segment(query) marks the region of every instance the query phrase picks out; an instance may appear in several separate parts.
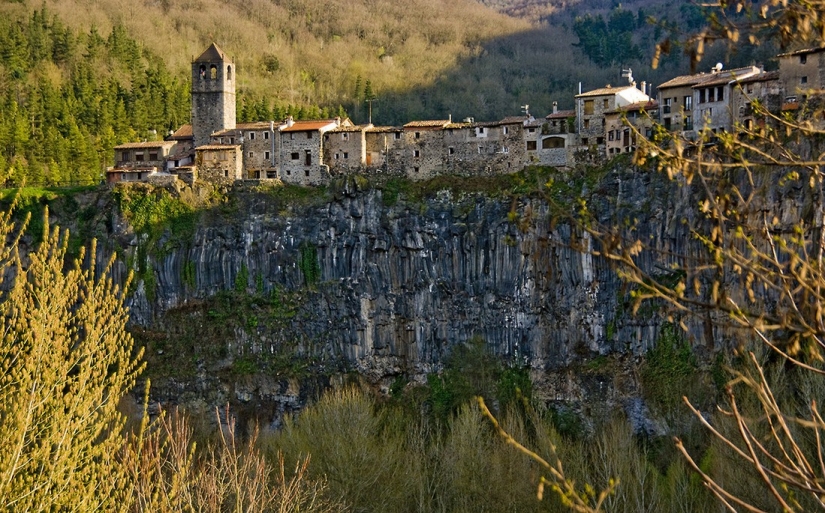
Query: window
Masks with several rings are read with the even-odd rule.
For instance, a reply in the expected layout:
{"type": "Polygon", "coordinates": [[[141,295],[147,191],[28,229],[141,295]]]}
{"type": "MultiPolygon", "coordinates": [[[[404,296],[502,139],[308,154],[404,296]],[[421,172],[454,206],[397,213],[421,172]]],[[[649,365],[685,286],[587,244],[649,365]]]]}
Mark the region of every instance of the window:
{"type": "Polygon", "coordinates": [[[419,172],[419,167],[417,166],[414,167],[414,172],[417,173],[419,172]]]}
{"type": "Polygon", "coordinates": [[[671,107],[672,99],[670,98],[666,98],[664,99],[663,112],[665,114],[670,114],[671,112],[671,107]]]}
{"type": "Polygon", "coordinates": [[[290,140],[294,140],[295,135],[294,133],[290,133],[290,140]]]}
{"type": "Polygon", "coordinates": [[[614,139],[614,130],[613,132],[612,130],[608,132],[608,139],[609,141],[613,141],[614,139]]]}
{"type": "Polygon", "coordinates": [[[227,66],[227,80],[232,80],[232,73],[231,66],[227,66]]]}
{"type": "Polygon", "coordinates": [[[150,150],[149,153],[149,160],[152,161],[157,161],[158,159],[158,151],[156,150],[150,150]]]}
{"type": "Polygon", "coordinates": [[[684,119],[684,130],[686,131],[693,130],[692,117],[687,115],[684,119]]]}
{"type": "Polygon", "coordinates": [[[596,144],[599,145],[600,145],[604,144],[604,137],[597,137],[596,144]]]}
{"type": "Polygon", "coordinates": [[[706,91],[703,89],[699,89],[699,99],[698,101],[701,105],[701,103],[705,103],[706,99],[706,91]]]}
{"type": "Polygon", "coordinates": [[[143,151],[139,151],[135,153],[135,161],[141,162],[144,161],[144,155],[143,151]]]}
{"type": "Polygon", "coordinates": [[[346,159],[348,159],[348,152],[344,152],[343,154],[343,158],[346,159]]]}
{"type": "Polygon", "coordinates": [[[254,159],[254,152],[250,151],[248,153],[248,158],[252,159],[253,157],[254,159]]]}
{"type": "Polygon", "coordinates": [[[310,166],[312,161],[311,156],[311,151],[309,150],[305,150],[305,164],[306,166],[310,166]]]}
{"type": "Polygon", "coordinates": [[[210,68],[210,79],[212,80],[216,80],[217,78],[217,68],[213,63],[210,68]]]}
{"type": "Polygon", "coordinates": [[[692,109],[692,101],[693,97],[694,96],[690,95],[688,96],[684,96],[684,101],[683,106],[685,111],[691,111],[692,109]]]}
{"type": "Polygon", "coordinates": [[[584,103],[584,115],[592,115],[594,112],[594,101],[592,100],[585,100],[584,103]]]}
{"type": "Polygon", "coordinates": [[[308,131],[306,132],[307,136],[307,139],[312,139],[313,137],[313,133],[312,131],[308,131]]]}
{"type": "Polygon", "coordinates": [[[453,155],[455,151],[454,148],[455,147],[449,147],[448,150],[448,155],[453,155]]]}
{"type": "Polygon", "coordinates": [[[413,151],[413,157],[417,158],[420,157],[420,150],[416,150],[418,149],[414,150],[413,151]]]}
{"type": "Polygon", "coordinates": [[[349,134],[347,133],[342,133],[342,140],[348,140],[348,138],[349,134]]]}
{"type": "Polygon", "coordinates": [[[806,76],[802,76],[800,80],[800,83],[803,84],[807,84],[808,80],[808,77],[806,76]]]}
{"type": "Polygon", "coordinates": [[[533,127],[529,128],[528,129],[528,133],[535,133],[536,129],[533,127]]]}
{"type": "Polygon", "coordinates": [[[604,99],[603,102],[603,109],[608,109],[609,101],[608,99],[604,99]]]}
{"type": "Polygon", "coordinates": [[[723,101],[724,99],[724,86],[718,86],[716,89],[716,101],[723,101]]]}
{"type": "Polygon", "coordinates": [[[309,171],[307,168],[304,172],[306,177],[309,177],[309,171]]]}
{"type": "Polygon", "coordinates": [[[264,156],[265,160],[269,160],[270,158],[270,152],[268,151],[266,151],[264,156]]]}
{"type": "Polygon", "coordinates": [[[262,134],[264,135],[264,139],[267,140],[269,139],[270,133],[269,131],[266,131],[262,134]]]}
{"type": "Polygon", "coordinates": [[[298,152],[292,152],[291,155],[291,159],[294,160],[299,160],[300,158],[300,156],[298,152]]]}
{"type": "Polygon", "coordinates": [[[137,180],[141,180],[142,178],[142,173],[137,173],[137,180]]]}
{"type": "Polygon", "coordinates": [[[508,127],[504,126],[502,130],[503,134],[503,135],[507,135],[508,133],[508,127]]]}
{"type": "Polygon", "coordinates": [[[589,129],[590,127],[590,120],[588,119],[584,119],[583,122],[583,128],[585,129],[589,129]]]}
{"type": "Polygon", "coordinates": [[[254,140],[255,138],[255,132],[248,132],[248,136],[249,140],[254,140]]]}
{"type": "Polygon", "coordinates": [[[224,175],[227,179],[229,175],[229,171],[228,170],[224,170],[224,175]]]}
{"type": "Polygon", "coordinates": [[[234,146],[235,142],[234,137],[230,137],[229,140],[229,144],[233,144],[234,146]]]}
{"type": "Polygon", "coordinates": [[[582,145],[587,146],[589,143],[589,139],[587,138],[582,138],[582,145]]]}
{"type": "Polygon", "coordinates": [[[121,156],[121,160],[124,161],[128,161],[129,159],[129,152],[127,151],[123,151],[121,156]]]}
{"type": "Polygon", "coordinates": [[[805,54],[799,56],[799,60],[800,64],[806,64],[807,60],[807,55],[805,54]]]}
{"type": "Polygon", "coordinates": [[[401,139],[401,133],[399,132],[395,132],[394,135],[394,139],[399,140],[397,139],[401,139]]]}
{"type": "Polygon", "coordinates": [[[537,148],[537,142],[535,141],[527,141],[526,143],[526,147],[527,151],[535,151],[537,148]]]}
{"type": "Polygon", "coordinates": [[[478,154],[482,154],[483,152],[483,146],[479,145],[477,148],[477,150],[478,154]]]}
{"type": "Polygon", "coordinates": [[[200,79],[204,79],[206,74],[206,69],[205,65],[200,65],[199,70],[199,75],[200,79]]]}
{"type": "Polygon", "coordinates": [[[419,139],[420,137],[420,132],[415,132],[414,135],[415,139],[419,139]]]}
{"type": "Polygon", "coordinates": [[[478,127],[477,130],[477,135],[484,135],[485,133],[485,127],[478,127]]]}
{"type": "Polygon", "coordinates": [[[339,159],[339,154],[337,153],[334,154],[334,159],[337,160],[339,159]]]}
{"type": "Polygon", "coordinates": [[[669,117],[665,118],[664,119],[664,127],[668,130],[672,129],[671,128],[671,118],[669,117]]]}

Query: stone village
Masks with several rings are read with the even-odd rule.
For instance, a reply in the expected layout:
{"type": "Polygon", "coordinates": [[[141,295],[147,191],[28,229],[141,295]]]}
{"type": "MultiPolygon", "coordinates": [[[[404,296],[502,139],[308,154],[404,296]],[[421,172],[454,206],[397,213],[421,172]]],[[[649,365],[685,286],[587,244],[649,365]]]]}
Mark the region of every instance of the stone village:
{"type": "Polygon", "coordinates": [[[554,101],[553,112],[540,120],[527,113],[492,122],[456,121],[452,119],[413,121],[401,126],[355,125],[348,119],[266,121],[236,124],[235,70],[233,61],[214,43],[192,62],[191,90],[192,120],[162,141],[126,143],[114,147],[115,165],[107,170],[107,183],[142,181],[161,183],[201,180],[228,183],[238,180],[279,179],[288,184],[323,185],[336,176],[356,173],[396,175],[421,180],[442,174],[467,175],[490,175],[516,172],[529,165],[569,167],[582,158],[608,158],[635,150],[637,133],[650,136],[656,123],[694,138],[701,130],[732,131],[739,126],[749,128],[764,121],[751,106],[757,100],[772,112],[799,110],[809,96],[825,87],[825,48],[807,49],[779,55],[779,70],[768,72],[756,66],[725,70],[720,63],[707,72],[676,77],[658,86],[656,98],[647,95],[651,88],[644,82],[637,84],[627,72],[628,84],[578,92],[573,110],[558,110],[554,101]]]}

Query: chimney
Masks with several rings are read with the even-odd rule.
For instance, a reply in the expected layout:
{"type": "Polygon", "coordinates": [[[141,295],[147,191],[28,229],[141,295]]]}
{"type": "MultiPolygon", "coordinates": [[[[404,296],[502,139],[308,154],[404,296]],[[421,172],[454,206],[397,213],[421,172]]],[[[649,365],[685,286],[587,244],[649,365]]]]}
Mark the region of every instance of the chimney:
{"type": "Polygon", "coordinates": [[[641,92],[642,92],[647,95],[647,85],[646,81],[641,81],[640,86],[641,92]]]}
{"type": "Polygon", "coordinates": [[[579,82],[578,85],[578,94],[581,95],[582,93],[582,82],[579,82]]]}
{"type": "Polygon", "coordinates": [[[552,102],[552,113],[555,114],[558,112],[558,105],[557,101],[553,101],[555,102],[552,102]]]}
{"type": "Polygon", "coordinates": [[[287,117],[286,121],[287,127],[292,127],[294,123],[293,117],[291,115],[287,117]]]}
{"type": "Polygon", "coordinates": [[[448,115],[448,123],[451,124],[452,122],[452,117],[451,113],[449,114],[448,115]]]}
{"type": "Polygon", "coordinates": [[[336,117],[335,119],[335,123],[336,127],[341,125],[341,119],[340,117],[336,117]]]}

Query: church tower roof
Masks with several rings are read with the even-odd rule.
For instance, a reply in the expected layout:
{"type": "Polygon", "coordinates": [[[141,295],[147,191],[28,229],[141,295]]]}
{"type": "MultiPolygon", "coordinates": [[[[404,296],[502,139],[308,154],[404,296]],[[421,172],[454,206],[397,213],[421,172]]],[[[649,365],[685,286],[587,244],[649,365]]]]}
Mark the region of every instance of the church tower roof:
{"type": "Polygon", "coordinates": [[[199,57],[194,60],[194,62],[211,62],[222,61],[226,60],[226,56],[224,52],[213,42],[199,57]]]}

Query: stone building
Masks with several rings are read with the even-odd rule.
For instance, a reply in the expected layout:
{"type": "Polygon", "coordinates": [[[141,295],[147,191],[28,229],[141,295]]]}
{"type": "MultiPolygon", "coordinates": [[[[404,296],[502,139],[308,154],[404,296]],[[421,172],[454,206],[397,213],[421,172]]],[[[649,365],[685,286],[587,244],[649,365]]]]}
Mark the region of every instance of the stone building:
{"type": "Polygon", "coordinates": [[[754,102],[758,102],[769,111],[776,113],[781,109],[783,101],[778,71],[760,73],[741,80],[731,91],[731,111],[734,117],[734,122],[749,130],[757,126],[765,126],[766,116],[758,114],[753,107],[754,102]]]}
{"type": "Polygon", "coordinates": [[[191,91],[191,102],[192,108],[191,121],[193,129],[194,147],[209,144],[212,133],[235,128],[236,122],[236,101],[234,67],[234,62],[219,49],[213,42],[201,55],[192,62],[191,91]]]}
{"type": "MultiPolygon", "coordinates": [[[[594,147],[603,154],[606,132],[606,124],[605,113],[627,105],[642,102],[647,102],[651,99],[641,90],[637,88],[635,82],[625,86],[614,87],[608,86],[583,93],[576,96],[576,124],[580,145],[585,148],[594,147]]],[[[643,81],[642,88],[646,87],[643,81]]]]}
{"type": "Polygon", "coordinates": [[[331,175],[355,173],[361,171],[371,164],[372,157],[367,153],[366,138],[366,132],[372,125],[363,125],[357,126],[344,124],[328,131],[323,134],[324,153],[324,164],[328,166],[331,175]]]}
{"type": "Polygon", "coordinates": [[[822,94],[825,87],[825,48],[811,48],[778,55],[779,63],[779,85],[790,104],[794,101],[803,102],[812,94],[822,94]]]}
{"type": "Polygon", "coordinates": [[[195,164],[197,168],[197,178],[217,183],[229,183],[243,178],[243,157],[241,144],[214,144],[212,145],[201,145],[196,148],[195,164]]]}
{"type": "Polygon", "coordinates": [[[640,102],[624,106],[605,112],[605,127],[606,131],[605,150],[608,158],[623,153],[629,153],[636,150],[638,136],[651,137],[654,124],[658,122],[658,103],[652,100],[647,102],[640,102]]]}
{"type": "Polygon", "coordinates": [[[351,126],[352,124],[348,119],[343,121],[339,118],[326,120],[294,121],[290,118],[285,123],[279,127],[279,142],[277,167],[280,171],[280,179],[285,182],[306,185],[319,185],[328,183],[331,177],[328,166],[324,162],[323,134],[340,126],[351,126]]]}
{"type": "Polygon", "coordinates": [[[734,124],[734,117],[731,107],[732,93],[738,81],[763,73],[761,69],[754,66],[725,70],[718,64],[708,73],[701,73],[676,77],[658,86],[658,98],[660,119],[665,129],[680,131],[688,137],[694,137],[698,131],[706,128],[712,131],[730,131],[734,124]]]}
{"type": "Polygon", "coordinates": [[[123,181],[143,181],[148,180],[149,176],[160,173],[167,173],[167,158],[177,143],[173,141],[153,141],[149,142],[126,143],[114,147],[115,165],[107,169],[107,182],[112,183],[123,181]]]}
{"type": "Polygon", "coordinates": [[[442,173],[444,169],[444,162],[442,158],[444,149],[443,136],[442,131],[451,123],[451,119],[445,120],[432,120],[414,121],[404,125],[402,134],[403,142],[403,149],[396,154],[401,158],[399,163],[407,176],[413,179],[425,179],[442,173]]]}
{"type": "Polygon", "coordinates": [[[373,126],[364,130],[366,153],[366,172],[380,174],[404,174],[406,170],[403,169],[405,142],[403,135],[404,131],[403,127],[377,127],[373,126]]]}
{"type": "Polygon", "coordinates": [[[211,144],[241,144],[243,153],[243,175],[245,179],[277,178],[277,137],[279,125],[277,127],[273,121],[236,124],[236,128],[217,131],[211,135],[211,144]]]}

